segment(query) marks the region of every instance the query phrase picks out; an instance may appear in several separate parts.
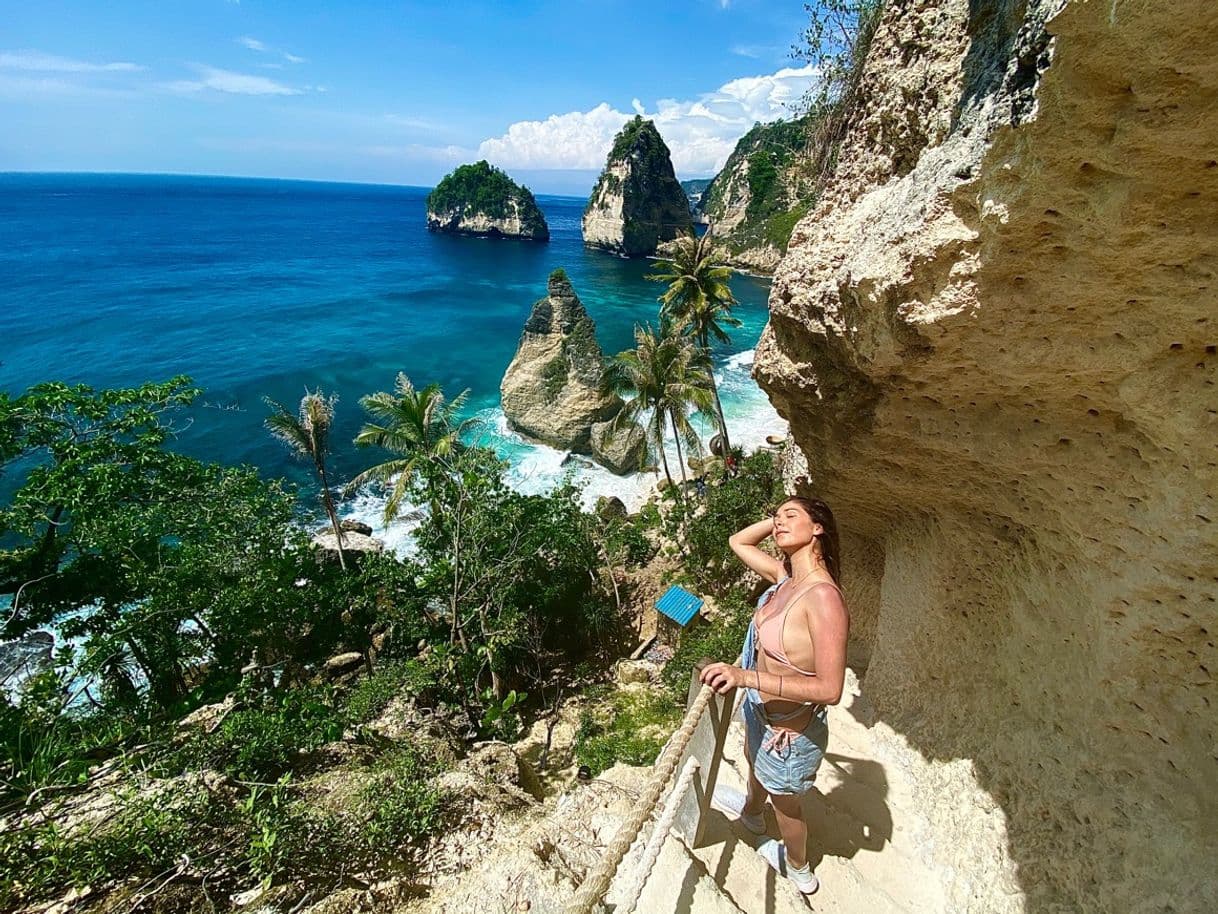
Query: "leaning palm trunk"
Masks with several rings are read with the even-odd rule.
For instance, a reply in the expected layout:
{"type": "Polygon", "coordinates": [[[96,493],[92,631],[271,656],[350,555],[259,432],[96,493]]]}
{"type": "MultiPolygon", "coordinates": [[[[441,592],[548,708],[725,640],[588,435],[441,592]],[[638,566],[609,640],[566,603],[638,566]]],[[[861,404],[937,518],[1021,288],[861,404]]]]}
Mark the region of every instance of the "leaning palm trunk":
{"type": "Polygon", "coordinates": [[[656,418],[654,419],[657,444],[656,446],[660,456],[663,469],[670,488],[675,488],[675,484],[670,472],[664,445],[663,426],[663,418],[658,408],[656,409],[656,418]]]}
{"type": "Polygon", "coordinates": [[[345,572],[347,568],[343,543],[343,532],[336,513],[323,461],[316,461],[316,467],[321,483],[323,504],[332,526],[336,539],[336,546],[341,567],[345,572]]]}
{"type": "Polygon", "coordinates": [[[699,335],[699,345],[706,364],[710,391],[712,395],[719,434],[722,445],[722,455],[725,459],[730,452],[730,445],[725,418],[714,375],[707,331],[703,330],[699,335]]]}
{"type": "Polygon", "coordinates": [[[678,429],[675,415],[670,415],[671,424],[672,424],[677,451],[678,460],[681,471],[681,475],[683,484],[682,491],[682,497],[688,483],[688,479],[685,466],[685,462],[681,445],[681,437],[678,429]]]}

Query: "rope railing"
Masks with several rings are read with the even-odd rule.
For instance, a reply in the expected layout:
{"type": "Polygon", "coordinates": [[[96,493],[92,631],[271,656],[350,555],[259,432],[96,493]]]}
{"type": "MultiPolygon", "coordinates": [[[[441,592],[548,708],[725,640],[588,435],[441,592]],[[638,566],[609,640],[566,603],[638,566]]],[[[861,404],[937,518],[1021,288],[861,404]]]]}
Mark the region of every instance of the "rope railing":
{"type": "Polygon", "coordinates": [[[590,914],[608,890],[619,866],[646,822],[651,816],[664,790],[672,779],[678,764],[714,694],[710,686],[703,684],[694,701],[690,704],[678,730],[657,763],[654,771],[632,815],[621,825],[605,851],[602,860],[587,876],[566,908],[566,914],[590,914]]]}
{"type": "Polygon", "coordinates": [[[637,870],[625,895],[625,900],[615,914],[632,914],[638,902],[645,884],[655,865],[668,834],[672,829],[682,800],[692,784],[700,766],[699,760],[689,757],[665,803],[664,807],[645,848],[637,870]]]}
{"type": "Polygon", "coordinates": [[[634,846],[682,761],[686,761],[645,847],[622,902],[614,909],[620,914],[631,914],[670,832],[678,831],[689,846],[694,847],[701,840],[734,705],[735,690],[718,697],[712,688],[700,682],[701,671],[711,660],[702,660],[692,675],[686,713],[661,752],[636,806],[627,820],[618,828],[598,864],[588,874],[564,909],[565,914],[593,914],[610,888],[622,862],[634,846]]]}

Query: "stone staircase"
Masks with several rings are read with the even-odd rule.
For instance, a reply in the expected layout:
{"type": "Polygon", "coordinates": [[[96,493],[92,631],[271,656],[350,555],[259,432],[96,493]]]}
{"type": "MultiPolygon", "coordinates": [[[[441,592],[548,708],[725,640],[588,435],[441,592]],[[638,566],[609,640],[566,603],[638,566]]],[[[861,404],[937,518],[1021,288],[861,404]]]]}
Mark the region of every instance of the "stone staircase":
{"type": "MultiPolygon", "coordinates": [[[[635,909],[639,914],[721,914],[791,914],[810,910],[832,914],[923,914],[947,910],[941,880],[929,858],[927,846],[918,840],[927,827],[904,783],[880,763],[867,724],[871,715],[854,676],[849,673],[842,704],[830,710],[830,748],[818,775],[818,789],[805,799],[811,859],[822,886],[807,902],[789,881],[775,873],[753,848],[762,840],[715,810],[709,812],[703,839],[692,851],[677,832],[670,833],[635,909]]],[[[730,726],[718,783],[743,791],[748,766],[743,756],[743,726],[737,713],[730,726]]],[[[640,852],[636,847],[622,864],[622,872],[631,870],[640,852]]],[[[772,811],[767,810],[770,837],[779,837],[772,811]]],[[[609,906],[616,906],[618,885],[605,897],[609,906]]]]}
{"type": "MultiPolygon", "coordinates": [[[[832,914],[932,914],[969,908],[967,901],[951,903],[944,897],[951,873],[934,863],[932,832],[913,787],[911,758],[874,719],[853,672],[847,671],[843,702],[829,710],[830,746],[818,776],[818,789],[805,799],[811,858],[822,886],[807,902],[787,879],[776,874],[753,849],[761,840],[716,810],[704,808],[705,792],[686,791],[671,829],[665,828],[658,855],[632,910],[640,914],[801,914],[810,910],[832,914]],[[691,837],[699,824],[702,832],[696,843],[691,837]]],[[[395,908],[395,914],[465,914],[470,911],[570,914],[572,910],[625,913],[649,843],[679,777],[670,774],[669,790],[641,832],[629,821],[639,814],[644,795],[657,776],[657,767],[618,766],[514,817],[495,817],[491,840],[458,834],[451,837],[460,846],[472,840],[470,852],[449,876],[433,878],[430,892],[395,908]],[[576,897],[597,869],[609,866],[610,849],[624,833],[632,843],[619,862],[612,862],[609,889],[580,907],[576,897]]],[[[717,769],[718,784],[743,791],[747,768],[743,753],[743,725],[721,699],[716,699],[689,745],[674,754],[701,762],[703,775],[717,769]],[[712,746],[723,745],[721,763],[715,768],[712,746]]],[[[772,811],[766,810],[770,837],[779,837],[772,811]]]]}

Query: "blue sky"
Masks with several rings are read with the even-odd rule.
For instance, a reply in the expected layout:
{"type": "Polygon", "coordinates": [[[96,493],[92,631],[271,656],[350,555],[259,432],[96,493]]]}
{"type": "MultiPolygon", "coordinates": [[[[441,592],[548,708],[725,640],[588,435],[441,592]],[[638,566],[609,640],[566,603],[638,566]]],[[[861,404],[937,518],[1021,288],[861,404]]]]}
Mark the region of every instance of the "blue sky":
{"type": "Polygon", "coordinates": [[[128,171],[247,175],[431,185],[458,163],[487,157],[541,192],[587,192],[617,129],[637,111],[656,119],[681,177],[711,175],[751,123],[784,115],[813,80],[813,73],[788,55],[806,19],[802,2],[731,0],[558,2],[336,3],[199,0],[195,2],[4,2],[0,8],[0,171],[128,171]]]}

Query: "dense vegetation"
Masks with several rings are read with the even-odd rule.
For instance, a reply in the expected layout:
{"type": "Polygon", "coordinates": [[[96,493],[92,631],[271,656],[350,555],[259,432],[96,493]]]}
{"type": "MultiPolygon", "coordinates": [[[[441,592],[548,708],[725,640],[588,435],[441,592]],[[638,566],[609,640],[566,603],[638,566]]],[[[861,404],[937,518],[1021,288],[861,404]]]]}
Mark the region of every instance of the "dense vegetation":
{"type": "Polygon", "coordinates": [[[606,551],[570,485],[543,496],[522,495],[505,485],[505,465],[488,450],[453,443],[436,387],[417,390],[401,377],[395,392],[365,397],[373,420],[361,435],[410,456],[403,498],[432,508],[416,533],[417,553],[409,559],[348,551],[348,568],[320,556],[296,521],[296,493],[280,481],[261,479],[254,470],[202,463],[171,451],[174,422],[198,394],[185,377],[132,389],[96,391],[52,382],[0,400],[0,443],[16,492],[0,513],[6,546],[0,560],[9,598],[0,635],[5,640],[49,624],[67,638],[55,661],[0,696],[0,865],[0,907],[51,896],[66,887],[177,874],[184,855],[221,889],[306,872],[317,886],[336,885],[354,870],[405,856],[442,823],[446,806],[430,778],[445,759],[375,737],[363,728],[397,697],[440,710],[471,736],[511,736],[519,729],[519,698],[559,667],[598,649],[615,606],[595,574],[606,551]],[[363,786],[341,810],[318,810],[309,778],[338,745],[360,749],[348,774],[363,786]],[[341,652],[355,652],[368,674],[349,689],[330,684],[322,665],[341,652]],[[95,795],[103,773],[114,812],[97,822],[77,815],[75,796],[95,795]],[[178,724],[185,713],[226,696],[207,726],[178,724]],[[425,422],[412,436],[412,415],[425,422]]]}
{"type": "Polygon", "coordinates": [[[527,234],[548,238],[549,232],[545,219],[530,190],[516,183],[503,171],[482,160],[475,163],[460,166],[442,179],[426,200],[429,213],[460,213],[466,216],[481,214],[493,219],[505,219],[518,215],[527,234]]]}

